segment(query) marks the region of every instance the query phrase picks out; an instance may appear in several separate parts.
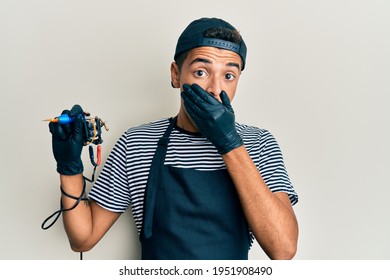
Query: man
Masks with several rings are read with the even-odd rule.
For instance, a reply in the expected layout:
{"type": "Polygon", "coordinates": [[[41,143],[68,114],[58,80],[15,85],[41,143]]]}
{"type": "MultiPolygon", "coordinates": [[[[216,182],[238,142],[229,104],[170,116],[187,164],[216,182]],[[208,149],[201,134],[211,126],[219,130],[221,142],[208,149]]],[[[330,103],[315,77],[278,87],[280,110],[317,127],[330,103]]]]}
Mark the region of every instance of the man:
{"type": "MultiPolygon", "coordinates": [[[[65,212],[63,217],[66,231],[73,251],[89,251],[103,236],[130,204],[140,236],[142,251],[142,259],[247,259],[250,246],[255,238],[270,259],[291,259],[296,253],[298,234],[298,226],[292,206],[297,202],[297,196],[289,180],[277,142],[268,131],[237,123],[230,101],[234,98],[241,71],[245,68],[246,56],[246,45],[237,30],[227,22],[214,18],[202,18],[191,23],[180,36],[171,68],[171,85],[181,91],[181,105],[177,117],[160,120],[129,129],[117,142],[89,196],[90,204],[80,203],[73,210],[65,212]]],[[[83,112],[80,106],[74,106],[68,114],[77,118],[71,126],[50,123],[50,130],[53,135],[53,149],[61,182],[63,208],[72,208],[83,194],[83,166],[80,158],[83,135],[83,119],[76,116],[83,112]]]]}

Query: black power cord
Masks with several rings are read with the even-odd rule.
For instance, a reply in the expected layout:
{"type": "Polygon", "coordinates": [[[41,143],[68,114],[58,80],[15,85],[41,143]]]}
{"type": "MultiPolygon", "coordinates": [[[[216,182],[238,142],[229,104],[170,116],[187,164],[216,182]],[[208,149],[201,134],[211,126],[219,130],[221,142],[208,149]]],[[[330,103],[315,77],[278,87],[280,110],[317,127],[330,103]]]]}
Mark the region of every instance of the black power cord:
{"type": "MultiPolygon", "coordinates": [[[[46,230],[53,226],[57,221],[62,213],[65,212],[70,211],[74,209],[78,206],[81,201],[85,201],[85,203],[89,203],[89,199],[86,196],[86,181],[92,182],[94,181],[95,173],[97,165],[95,165],[91,179],[86,178],[88,177],[83,176],[83,189],[81,195],[78,197],[76,197],[66,193],[63,189],[61,185],[60,187],[61,193],[65,196],[72,199],[76,200],[75,204],[72,207],[68,208],[63,208],[62,200],[62,196],[60,199],[60,209],[56,211],[45,219],[40,227],[44,230],[46,230]],[[54,220],[48,225],[45,225],[53,218],[54,216],[54,220]]],[[[80,252],[80,260],[84,259],[83,258],[83,252],[80,252]]]]}

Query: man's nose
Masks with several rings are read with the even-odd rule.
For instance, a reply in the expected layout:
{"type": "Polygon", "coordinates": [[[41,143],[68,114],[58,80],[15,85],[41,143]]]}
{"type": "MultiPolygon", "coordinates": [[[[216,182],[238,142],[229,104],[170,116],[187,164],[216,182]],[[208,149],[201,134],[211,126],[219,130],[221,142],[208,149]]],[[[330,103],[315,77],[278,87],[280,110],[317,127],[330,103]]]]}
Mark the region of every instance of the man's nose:
{"type": "Polygon", "coordinates": [[[206,91],[210,93],[212,95],[217,99],[220,100],[220,98],[219,96],[222,90],[222,85],[219,79],[215,78],[210,78],[207,85],[206,91]]]}

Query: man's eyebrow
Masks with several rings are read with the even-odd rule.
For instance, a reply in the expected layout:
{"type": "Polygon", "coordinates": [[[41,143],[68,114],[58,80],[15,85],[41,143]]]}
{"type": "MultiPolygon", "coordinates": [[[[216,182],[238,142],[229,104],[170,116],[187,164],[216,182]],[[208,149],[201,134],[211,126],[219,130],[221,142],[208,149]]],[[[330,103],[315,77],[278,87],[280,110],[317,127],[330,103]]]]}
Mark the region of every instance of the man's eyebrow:
{"type": "Polygon", "coordinates": [[[228,66],[229,66],[238,68],[240,71],[240,65],[237,63],[230,62],[230,63],[225,64],[228,66]]]}
{"type": "Polygon", "coordinates": [[[197,62],[206,63],[211,64],[211,61],[207,59],[201,58],[196,58],[189,64],[191,65],[197,62]]]}
{"type": "MultiPolygon", "coordinates": [[[[209,64],[213,63],[209,60],[204,58],[196,58],[192,61],[191,61],[190,65],[191,65],[197,62],[205,63],[209,64]]],[[[230,62],[226,64],[226,66],[233,67],[235,67],[239,69],[240,71],[240,65],[238,63],[230,62]]]]}

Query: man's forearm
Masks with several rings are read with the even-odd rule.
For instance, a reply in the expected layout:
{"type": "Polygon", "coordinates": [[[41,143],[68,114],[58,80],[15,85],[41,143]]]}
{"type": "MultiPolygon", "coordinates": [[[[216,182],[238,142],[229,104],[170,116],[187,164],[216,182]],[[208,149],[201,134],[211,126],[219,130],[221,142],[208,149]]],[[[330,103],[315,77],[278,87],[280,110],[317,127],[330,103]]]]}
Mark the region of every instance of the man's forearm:
{"type": "MultiPolygon", "coordinates": [[[[81,247],[86,243],[91,235],[92,231],[92,218],[91,209],[88,201],[82,201],[72,210],[63,212],[63,218],[65,230],[68,236],[72,249],[76,251],[80,251],[81,247]]],[[[82,195],[83,187],[83,180],[82,173],[78,175],[70,176],[62,175],[60,176],[61,184],[63,191],[69,195],[77,198],[82,195]]],[[[68,209],[73,207],[77,201],[76,199],[70,198],[62,194],[62,203],[64,209],[68,209]]]]}
{"type": "Polygon", "coordinates": [[[224,155],[222,155],[230,175],[235,185],[245,214],[250,227],[260,245],[271,259],[290,259],[295,255],[298,236],[298,227],[294,212],[286,194],[282,193],[272,193],[264,182],[258,170],[251,159],[244,146],[241,146],[224,155]]]}

